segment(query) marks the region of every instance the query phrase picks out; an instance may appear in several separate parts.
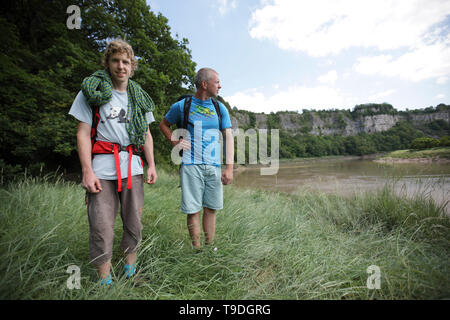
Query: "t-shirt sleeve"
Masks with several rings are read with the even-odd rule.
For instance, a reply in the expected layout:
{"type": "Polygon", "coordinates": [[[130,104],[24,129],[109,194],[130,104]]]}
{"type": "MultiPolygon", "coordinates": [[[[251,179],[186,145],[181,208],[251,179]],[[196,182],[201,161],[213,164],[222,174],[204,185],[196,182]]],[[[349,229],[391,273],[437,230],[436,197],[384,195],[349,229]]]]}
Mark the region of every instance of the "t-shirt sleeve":
{"type": "Polygon", "coordinates": [[[222,121],[222,129],[224,129],[231,128],[232,126],[228,110],[227,109],[222,103],[219,103],[221,113],[222,121]]]}
{"type": "Polygon", "coordinates": [[[89,105],[85,97],[82,92],[81,90],[77,95],[73,103],[69,112],[69,114],[76,118],[78,120],[82,122],[84,122],[90,125],[92,125],[92,109],[89,105]]]}
{"type": "Polygon", "coordinates": [[[153,113],[154,112],[149,112],[145,114],[148,125],[149,124],[153,123],[155,120],[153,113]]]}
{"type": "Polygon", "coordinates": [[[165,116],[165,119],[171,124],[176,124],[180,122],[181,116],[180,103],[176,103],[174,104],[173,104],[165,116]]]}

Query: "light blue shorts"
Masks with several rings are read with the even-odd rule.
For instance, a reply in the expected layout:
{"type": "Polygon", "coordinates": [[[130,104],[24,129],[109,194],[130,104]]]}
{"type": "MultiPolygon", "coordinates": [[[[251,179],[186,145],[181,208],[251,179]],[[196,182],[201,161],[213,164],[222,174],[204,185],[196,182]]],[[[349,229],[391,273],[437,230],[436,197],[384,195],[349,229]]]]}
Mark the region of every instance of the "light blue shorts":
{"type": "Polygon", "coordinates": [[[223,208],[223,192],[221,178],[221,168],[211,165],[182,165],[180,174],[181,192],[182,197],[181,206],[181,211],[187,214],[191,214],[199,212],[204,207],[214,210],[219,210],[223,208]]]}

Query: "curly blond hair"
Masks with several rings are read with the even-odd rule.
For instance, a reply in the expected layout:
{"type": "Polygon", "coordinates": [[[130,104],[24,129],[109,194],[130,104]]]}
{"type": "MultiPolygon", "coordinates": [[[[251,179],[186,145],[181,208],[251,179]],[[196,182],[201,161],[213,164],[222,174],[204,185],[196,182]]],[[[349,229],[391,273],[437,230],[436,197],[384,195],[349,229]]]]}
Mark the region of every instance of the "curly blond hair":
{"type": "Polygon", "coordinates": [[[130,44],[124,40],[120,39],[116,39],[109,42],[102,58],[102,64],[105,69],[108,70],[108,63],[110,58],[113,54],[120,53],[126,53],[128,57],[131,61],[131,76],[133,76],[134,72],[137,68],[138,62],[135,57],[134,52],[130,44]]]}

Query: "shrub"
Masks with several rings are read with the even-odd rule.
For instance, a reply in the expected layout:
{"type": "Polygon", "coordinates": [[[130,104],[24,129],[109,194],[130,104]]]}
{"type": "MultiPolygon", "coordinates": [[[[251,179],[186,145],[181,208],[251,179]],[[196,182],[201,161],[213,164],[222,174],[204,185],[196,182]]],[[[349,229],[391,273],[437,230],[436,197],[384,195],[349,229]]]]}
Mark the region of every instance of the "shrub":
{"type": "Polygon", "coordinates": [[[438,139],[426,137],[422,137],[424,138],[417,138],[413,140],[410,147],[413,149],[427,149],[436,147],[440,145],[440,141],[438,139]]]}
{"type": "Polygon", "coordinates": [[[443,147],[450,146],[450,136],[444,136],[442,137],[441,137],[439,141],[439,145],[443,147]]]}

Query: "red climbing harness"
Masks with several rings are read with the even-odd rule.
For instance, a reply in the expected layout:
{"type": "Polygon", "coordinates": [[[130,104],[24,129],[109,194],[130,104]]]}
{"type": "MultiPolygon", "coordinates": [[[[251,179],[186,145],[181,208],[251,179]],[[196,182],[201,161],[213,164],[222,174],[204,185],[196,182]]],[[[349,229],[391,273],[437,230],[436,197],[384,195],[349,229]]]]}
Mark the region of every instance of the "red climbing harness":
{"type": "Polygon", "coordinates": [[[93,121],[91,131],[92,157],[96,154],[114,154],[114,158],[116,169],[118,184],[118,192],[122,192],[122,184],[120,163],[119,154],[121,151],[125,151],[129,153],[128,164],[128,176],[127,189],[131,189],[132,185],[132,179],[131,166],[132,158],[133,154],[139,156],[143,167],[144,165],[142,157],[143,147],[139,148],[135,145],[129,145],[125,147],[119,144],[103,141],[96,140],[97,132],[97,127],[100,120],[99,108],[96,107],[93,113],[93,121]]]}

